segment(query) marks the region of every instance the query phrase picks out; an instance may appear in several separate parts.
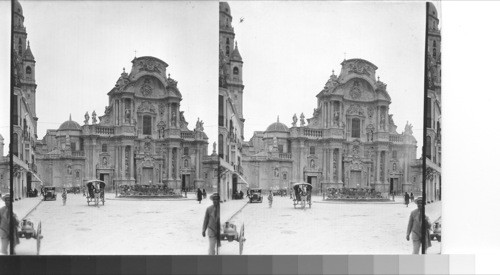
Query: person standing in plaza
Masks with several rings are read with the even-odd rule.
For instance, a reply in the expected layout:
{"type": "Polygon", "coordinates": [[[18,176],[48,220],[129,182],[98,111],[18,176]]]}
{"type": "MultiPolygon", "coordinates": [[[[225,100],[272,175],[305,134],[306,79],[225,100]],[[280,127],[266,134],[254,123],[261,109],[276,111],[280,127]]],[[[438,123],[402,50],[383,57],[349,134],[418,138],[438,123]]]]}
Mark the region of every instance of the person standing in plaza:
{"type": "Polygon", "coordinates": [[[410,196],[410,201],[413,202],[414,202],[414,195],[411,191],[410,196]]]}
{"type": "Polygon", "coordinates": [[[206,236],[206,232],[208,229],[209,247],[208,255],[216,255],[216,243],[219,247],[218,234],[220,230],[219,205],[220,197],[218,193],[215,193],[210,196],[210,198],[213,202],[213,205],[209,206],[206,210],[203,225],[202,236],[204,237],[206,236]]]}
{"type": "Polygon", "coordinates": [[[63,188],[62,193],[63,206],[67,205],[66,204],[67,196],[67,192],[66,188],[63,188]]]}
{"type": "Polygon", "coordinates": [[[408,207],[410,198],[409,194],[406,192],[405,191],[404,199],[406,206],[407,207],[408,207]]]}
{"type": "MultiPolygon", "coordinates": [[[[4,207],[0,208],[0,229],[1,249],[1,253],[8,256],[8,249],[10,241],[9,233],[10,231],[10,226],[11,226],[10,222],[13,221],[14,225],[14,228],[18,228],[19,222],[16,215],[14,213],[11,221],[10,212],[10,207],[11,203],[10,204],[11,197],[8,193],[1,198],[5,203],[4,207]]],[[[15,236],[15,241],[14,246],[19,243],[19,239],[16,233],[15,236]]]]}
{"type": "Polygon", "coordinates": [[[200,205],[201,203],[201,201],[203,197],[202,191],[198,188],[197,191],[197,199],[199,203],[200,205]]]}
{"type": "Polygon", "coordinates": [[[268,196],[269,206],[270,209],[272,207],[273,199],[273,193],[271,189],[268,196]]]}
{"type": "Polygon", "coordinates": [[[423,201],[422,197],[415,198],[415,203],[417,204],[417,208],[411,212],[408,224],[406,238],[409,242],[411,234],[411,239],[413,243],[413,254],[419,254],[421,245],[424,240],[425,244],[425,250],[431,247],[430,234],[429,229],[430,231],[431,225],[430,221],[428,217],[429,216],[425,216],[425,225],[426,229],[425,231],[425,235],[422,239],[422,215],[421,211],[423,211],[423,201]]]}
{"type": "Polygon", "coordinates": [[[203,199],[206,199],[207,195],[206,191],[203,187],[202,193],[203,195],[203,199]]]}

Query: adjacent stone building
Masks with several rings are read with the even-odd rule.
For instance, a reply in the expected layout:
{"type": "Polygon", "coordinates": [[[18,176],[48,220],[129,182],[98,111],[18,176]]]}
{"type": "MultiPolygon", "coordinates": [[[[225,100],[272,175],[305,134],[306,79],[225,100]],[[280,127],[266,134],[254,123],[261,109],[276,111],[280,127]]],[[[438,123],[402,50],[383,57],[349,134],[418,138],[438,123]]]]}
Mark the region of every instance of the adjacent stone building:
{"type": "MultiPolygon", "coordinates": [[[[17,0],[14,1],[13,22],[13,40],[12,81],[14,86],[13,93],[14,100],[12,106],[11,122],[13,125],[13,130],[11,142],[12,147],[9,153],[13,155],[13,164],[12,168],[13,176],[13,191],[15,200],[21,199],[27,196],[30,189],[40,187],[40,181],[37,172],[37,166],[35,156],[35,150],[37,135],[36,94],[36,90],[37,86],[35,76],[35,59],[30,47],[24,22],[23,8],[17,0]]],[[[0,157],[0,187],[2,193],[9,191],[10,177],[10,170],[9,157],[3,157],[4,151],[3,137],[0,141],[1,152],[0,157]]]]}
{"type": "Polygon", "coordinates": [[[402,193],[406,191],[411,192],[418,189],[421,168],[416,158],[417,143],[412,133],[412,125],[407,123],[403,132],[398,132],[389,110],[391,99],[387,90],[387,85],[379,80],[376,76],[377,67],[370,62],[362,59],[348,59],[341,63],[341,71],[338,76],[333,72],[322,91],[317,96],[317,106],[314,110],[313,117],[306,119],[303,113],[298,116],[294,114],[290,128],[278,119],[264,131],[257,131],[249,141],[243,144],[243,165],[246,179],[250,186],[264,188],[288,188],[292,182],[307,182],[313,184],[314,190],[323,191],[328,187],[345,188],[373,188],[386,194],[390,192],[402,193]]]}
{"type": "Polygon", "coordinates": [[[427,18],[428,22],[427,43],[427,96],[426,101],[427,111],[425,117],[425,125],[427,133],[425,142],[426,150],[426,196],[427,202],[432,202],[441,200],[441,127],[441,36],[439,26],[439,20],[436,8],[432,3],[428,3],[429,7],[427,18]]]}
{"type": "Polygon", "coordinates": [[[239,52],[232,23],[232,18],[229,5],[224,1],[219,4],[219,98],[218,109],[219,117],[218,121],[219,131],[218,141],[219,167],[219,192],[221,196],[221,200],[225,201],[232,198],[233,193],[241,191],[246,184],[243,178],[242,153],[241,155],[244,136],[243,99],[243,91],[244,87],[242,78],[243,68],[243,63],[242,58],[239,52]]]}
{"type": "Polygon", "coordinates": [[[155,57],[146,56],[133,59],[130,73],[125,72],[125,67],[114,87],[108,93],[109,101],[103,115],[97,116],[96,112],[86,113],[82,126],[70,117],[68,121],[63,122],[57,130],[48,130],[44,138],[37,143],[37,160],[40,164],[40,175],[44,181],[58,187],[80,186],[87,180],[96,178],[107,182],[109,188],[125,185],[141,184],[146,185],[156,184],[165,185],[176,190],[209,187],[208,172],[203,166],[203,162],[207,155],[208,138],[204,132],[203,122],[198,119],[193,130],[189,129],[180,106],[182,96],[175,80],[167,72],[168,64],[155,57]]]}

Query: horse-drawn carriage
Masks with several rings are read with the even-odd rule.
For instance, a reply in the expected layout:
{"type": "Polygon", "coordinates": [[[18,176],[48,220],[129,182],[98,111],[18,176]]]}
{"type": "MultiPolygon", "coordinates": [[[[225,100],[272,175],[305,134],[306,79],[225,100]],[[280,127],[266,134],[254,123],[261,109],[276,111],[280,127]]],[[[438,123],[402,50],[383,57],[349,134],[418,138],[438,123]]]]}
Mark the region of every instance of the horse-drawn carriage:
{"type": "Polygon", "coordinates": [[[98,206],[101,201],[103,206],[105,202],[105,189],[106,183],[102,181],[98,180],[90,180],[86,182],[87,191],[87,197],[86,195],[88,206],[92,203],[98,206]]]}
{"type": "Polygon", "coordinates": [[[309,204],[309,208],[313,207],[312,206],[311,196],[312,192],[312,185],[308,183],[298,182],[300,183],[294,183],[292,186],[292,196],[294,208],[298,205],[305,209],[306,204],[309,204]]]}

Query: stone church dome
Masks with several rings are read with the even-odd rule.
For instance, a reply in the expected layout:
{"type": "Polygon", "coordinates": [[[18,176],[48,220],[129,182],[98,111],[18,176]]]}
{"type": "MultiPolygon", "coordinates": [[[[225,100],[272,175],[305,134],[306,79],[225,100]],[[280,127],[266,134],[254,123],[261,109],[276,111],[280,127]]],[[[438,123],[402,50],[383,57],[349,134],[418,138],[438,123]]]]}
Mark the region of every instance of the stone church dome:
{"type": "Polygon", "coordinates": [[[223,12],[229,14],[227,15],[231,15],[231,11],[228,3],[226,2],[220,2],[219,4],[219,8],[220,12],[223,12]]]}
{"type": "Polygon", "coordinates": [[[21,5],[18,0],[15,0],[14,3],[14,12],[22,16],[23,14],[23,10],[21,5]]]}
{"type": "Polygon", "coordinates": [[[277,120],[277,121],[273,123],[267,127],[266,132],[289,132],[289,131],[288,127],[284,124],[279,122],[279,116],[277,120]]]}
{"type": "Polygon", "coordinates": [[[58,129],[59,130],[81,130],[81,126],[76,122],[71,120],[71,114],[69,120],[62,123],[58,129]]]}

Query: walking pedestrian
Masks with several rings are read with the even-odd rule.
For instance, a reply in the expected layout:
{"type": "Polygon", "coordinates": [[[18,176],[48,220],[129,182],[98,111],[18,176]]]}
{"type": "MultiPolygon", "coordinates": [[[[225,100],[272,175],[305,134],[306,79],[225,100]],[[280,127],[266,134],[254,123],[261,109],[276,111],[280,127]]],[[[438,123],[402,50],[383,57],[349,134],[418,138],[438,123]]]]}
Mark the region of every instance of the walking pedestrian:
{"type": "Polygon", "coordinates": [[[409,204],[410,195],[409,197],[409,194],[407,192],[405,192],[404,199],[406,206],[407,208],[409,204]]]}
{"type": "Polygon", "coordinates": [[[414,195],[411,191],[410,196],[411,203],[412,202],[414,202],[414,195]]]}
{"type": "MultiPolygon", "coordinates": [[[[8,256],[8,249],[10,242],[10,237],[9,233],[11,224],[10,225],[11,220],[10,211],[10,205],[11,198],[9,192],[2,197],[2,199],[6,205],[0,209],[0,229],[1,249],[1,253],[8,256]]],[[[17,228],[19,224],[19,221],[14,213],[12,217],[12,221],[14,224],[14,228],[17,228]]],[[[14,234],[15,238],[14,247],[19,243],[19,239],[17,235],[18,234],[14,234]]]]}
{"type": "Polygon", "coordinates": [[[66,204],[67,197],[67,193],[66,188],[63,188],[62,193],[63,206],[67,205],[66,204]]]}
{"type": "Polygon", "coordinates": [[[215,193],[210,196],[210,198],[213,202],[213,205],[209,206],[206,210],[205,216],[203,224],[202,236],[204,237],[206,236],[206,232],[208,229],[209,247],[208,255],[215,255],[215,245],[220,246],[218,239],[218,234],[220,230],[219,205],[220,197],[218,193],[215,193]]]}
{"type": "Polygon", "coordinates": [[[273,193],[271,189],[268,196],[269,208],[273,207],[272,206],[273,200],[273,193]]]}
{"type": "Polygon", "coordinates": [[[431,246],[430,236],[430,232],[431,224],[429,218],[426,214],[425,219],[425,225],[426,229],[425,231],[425,235],[422,239],[422,218],[421,212],[423,208],[423,201],[422,197],[415,198],[415,203],[417,204],[417,208],[411,212],[408,224],[406,238],[408,242],[410,239],[410,233],[413,244],[413,254],[419,254],[420,250],[420,247],[423,241],[425,244],[425,251],[431,246]]]}
{"type": "Polygon", "coordinates": [[[207,198],[207,194],[205,189],[202,190],[203,198],[206,199],[207,198]]]}
{"type": "Polygon", "coordinates": [[[200,189],[199,187],[197,190],[197,199],[199,202],[200,205],[201,203],[201,202],[203,195],[201,190],[200,189]]]}

